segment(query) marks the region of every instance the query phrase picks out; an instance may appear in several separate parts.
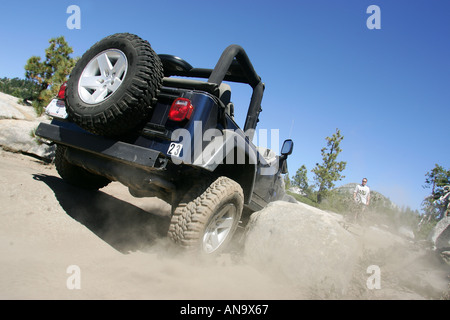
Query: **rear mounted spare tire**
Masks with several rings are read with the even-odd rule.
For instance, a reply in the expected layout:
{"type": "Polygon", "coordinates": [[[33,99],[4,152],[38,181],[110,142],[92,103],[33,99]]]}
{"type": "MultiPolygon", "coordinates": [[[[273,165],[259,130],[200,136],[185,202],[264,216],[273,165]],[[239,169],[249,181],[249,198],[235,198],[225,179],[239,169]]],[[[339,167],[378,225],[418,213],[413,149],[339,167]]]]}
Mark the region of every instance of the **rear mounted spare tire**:
{"type": "Polygon", "coordinates": [[[67,83],[66,94],[66,108],[71,119],[83,129],[96,134],[108,136],[117,136],[125,133],[143,124],[149,117],[159,89],[162,83],[163,73],[163,67],[161,61],[148,42],[135,35],[126,33],[119,33],[105,38],[94,45],[83,55],[74,68],[67,83]]]}

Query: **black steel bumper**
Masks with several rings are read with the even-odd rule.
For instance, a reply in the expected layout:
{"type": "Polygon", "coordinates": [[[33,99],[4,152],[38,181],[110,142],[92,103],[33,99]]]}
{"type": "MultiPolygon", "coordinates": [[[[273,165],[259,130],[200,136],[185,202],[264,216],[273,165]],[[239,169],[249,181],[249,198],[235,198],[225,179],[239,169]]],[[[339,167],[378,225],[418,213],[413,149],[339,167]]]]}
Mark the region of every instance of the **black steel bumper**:
{"type": "Polygon", "coordinates": [[[113,160],[133,164],[131,165],[146,168],[160,167],[161,165],[158,159],[160,152],[155,150],[95,135],[89,133],[81,130],[75,130],[71,128],[62,126],[55,124],[40,123],[36,131],[36,135],[44,139],[60,144],[74,148],[113,160]]]}

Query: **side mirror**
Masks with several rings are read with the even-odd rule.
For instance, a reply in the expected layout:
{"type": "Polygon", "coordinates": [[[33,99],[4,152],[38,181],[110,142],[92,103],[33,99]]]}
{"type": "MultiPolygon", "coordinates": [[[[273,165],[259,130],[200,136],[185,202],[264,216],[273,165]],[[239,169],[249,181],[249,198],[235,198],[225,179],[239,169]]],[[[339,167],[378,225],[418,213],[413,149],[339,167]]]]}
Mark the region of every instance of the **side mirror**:
{"type": "Polygon", "coordinates": [[[283,174],[286,174],[287,172],[287,156],[291,154],[293,150],[293,146],[294,144],[292,140],[290,139],[286,140],[285,140],[282,146],[281,151],[280,164],[281,170],[279,171],[283,174]]]}
{"type": "Polygon", "coordinates": [[[281,149],[281,155],[282,155],[286,157],[292,153],[294,144],[292,140],[290,139],[286,140],[285,140],[281,149]]]}

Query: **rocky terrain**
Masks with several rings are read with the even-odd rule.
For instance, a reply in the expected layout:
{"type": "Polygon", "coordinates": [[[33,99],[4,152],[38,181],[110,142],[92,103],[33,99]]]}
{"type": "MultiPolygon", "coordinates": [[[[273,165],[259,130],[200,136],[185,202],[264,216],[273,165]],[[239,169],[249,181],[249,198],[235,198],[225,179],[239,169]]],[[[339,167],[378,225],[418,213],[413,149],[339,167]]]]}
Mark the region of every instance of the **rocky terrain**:
{"type": "Polygon", "coordinates": [[[0,213],[0,299],[288,299],[448,299],[450,267],[427,244],[419,243],[386,226],[349,224],[338,214],[323,211],[301,203],[276,202],[253,214],[248,226],[236,241],[232,250],[214,258],[208,259],[181,252],[166,239],[165,234],[171,206],[156,198],[134,199],[122,185],[113,183],[97,192],[90,192],[68,185],[60,179],[53,165],[41,159],[51,159],[52,149],[37,143],[30,134],[39,121],[48,121],[45,117],[37,118],[32,108],[18,105],[15,99],[0,93],[0,177],[2,209],[0,213]],[[78,282],[72,282],[75,272],[78,276],[78,282]]]}
{"type": "Polygon", "coordinates": [[[51,159],[53,156],[53,148],[49,148],[45,145],[39,144],[33,135],[39,123],[43,121],[47,122],[51,121],[45,115],[38,117],[36,113],[32,107],[22,105],[18,103],[19,99],[15,97],[0,92],[0,145],[3,149],[15,152],[19,152],[37,156],[44,159],[51,159]]]}

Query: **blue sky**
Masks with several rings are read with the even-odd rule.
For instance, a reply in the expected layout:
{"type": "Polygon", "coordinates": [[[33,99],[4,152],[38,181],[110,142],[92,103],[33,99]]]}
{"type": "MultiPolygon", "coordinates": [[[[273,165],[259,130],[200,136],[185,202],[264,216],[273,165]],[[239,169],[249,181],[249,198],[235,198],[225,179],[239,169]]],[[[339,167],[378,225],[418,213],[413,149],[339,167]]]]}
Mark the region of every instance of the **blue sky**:
{"type": "MultiPolygon", "coordinates": [[[[266,85],[258,129],[279,129],[280,140],[291,138],[295,143],[294,151],[288,161],[291,177],[303,163],[310,171],[321,159],[320,149],[326,145],[325,137],[330,136],[339,128],[344,137],[340,159],[347,162],[344,179],[336,185],[359,181],[367,176],[370,188],[382,193],[399,205],[419,209],[421,202],[431,191],[422,187],[426,173],[438,164],[450,169],[448,123],[450,116],[450,24],[449,20],[450,0],[395,1],[365,0],[268,1],[264,0],[114,1],[18,1],[0,2],[0,77],[24,77],[24,65],[31,55],[42,56],[50,38],[63,35],[75,51],[73,56],[81,56],[92,44],[106,36],[119,32],[134,33],[149,41],[156,52],[175,54],[197,67],[213,67],[223,50],[230,44],[239,44],[244,48],[266,85]],[[370,5],[378,5],[381,13],[381,29],[368,30],[366,22],[371,15],[365,12],[370,5]],[[70,15],[66,12],[69,5],[78,5],[81,10],[81,29],[68,29],[66,23],[70,15]]],[[[243,124],[250,96],[249,88],[232,87],[238,123],[243,124]]]]}

